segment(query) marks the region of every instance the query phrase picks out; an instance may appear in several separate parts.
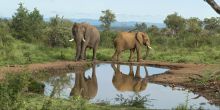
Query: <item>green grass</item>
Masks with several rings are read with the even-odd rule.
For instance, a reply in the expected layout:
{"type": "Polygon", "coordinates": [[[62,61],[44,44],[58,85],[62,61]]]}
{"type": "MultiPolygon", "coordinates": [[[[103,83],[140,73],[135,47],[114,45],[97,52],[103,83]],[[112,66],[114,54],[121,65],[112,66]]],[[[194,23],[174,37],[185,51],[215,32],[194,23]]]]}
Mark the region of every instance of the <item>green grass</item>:
{"type": "MultiPolygon", "coordinates": [[[[7,47],[3,48],[0,49],[0,66],[18,64],[24,64],[37,63],[50,62],[60,60],[67,60],[69,61],[74,60],[75,52],[75,48],[73,47],[63,48],[59,47],[55,48],[51,48],[43,45],[37,44],[31,44],[16,40],[11,47],[7,47]]],[[[204,46],[197,48],[189,48],[172,47],[170,48],[166,46],[154,45],[152,43],[153,50],[150,51],[150,53],[146,59],[149,60],[166,61],[170,62],[183,63],[195,63],[216,64],[220,64],[220,47],[218,46],[213,47],[209,46],[204,46]]],[[[110,61],[112,56],[114,53],[114,48],[110,48],[100,47],[99,48],[97,52],[97,59],[99,60],[106,61],[110,61]]],[[[121,56],[121,60],[124,61],[128,61],[130,55],[128,50],[124,52],[123,52],[121,56]]],[[[91,49],[87,49],[87,59],[91,61],[92,57],[92,51],[91,49]]],[[[145,49],[142,49],[142,50],[143,57],[145,53],[145,49]]],[[[135,59],[134,59],[136,62],[136,52],[135,55],[135,59]]]]}
{"type": "Polygon", "coordinates": [[[215,64],[219,64],[220,62],[220,52],[217,47],[215,48],[208,47],[194,48],[196,49],[190,48],[169,48],[163,47],[163,48],[155,46],[153,51],[150,52],[149,59],[153,60],[166,61],[180,63],[198,63],[215,64]]]}
{"type": "Polygon", "coordinates": [[[139,108],[128,106],[118,105],[100,104],[93,104],[84,99],[83,99],[79,97],[71,97],[71,99],[67,100],[68,99],[50,98],[42,95],[36,94],[29,94],[25,96],[25,103],[27,104],[24,106],[30,110],[41,110],[43,107],[43,109],[52,110],[144,110],[144,108],[139,108]]]}
{"type": "Polygon", "coordinates": [[[3,57],[0,57],[0,65],[5,65],[22,64],[39,63],[52,61],[61,60],[71,60],[73,59],[73,55],[75,54],[72,48],[52,48],[41,45],[34,44],[30,44],[19,41],[16,41],[12,47],[8,48],[4,48],[1,50],[0,51],[0,55],[3,57]]]}
{"type": "Polygon", "coordinates": [[[192,79],[193,82],[200,85],[205,85],[212,81],[220,81],[220,71],[218,70],[217,72],[213,72],[213,70],[211,71],[212,70],[208,70],[204,72],[201,76],[197,76],[197,77],[192,79]]]}

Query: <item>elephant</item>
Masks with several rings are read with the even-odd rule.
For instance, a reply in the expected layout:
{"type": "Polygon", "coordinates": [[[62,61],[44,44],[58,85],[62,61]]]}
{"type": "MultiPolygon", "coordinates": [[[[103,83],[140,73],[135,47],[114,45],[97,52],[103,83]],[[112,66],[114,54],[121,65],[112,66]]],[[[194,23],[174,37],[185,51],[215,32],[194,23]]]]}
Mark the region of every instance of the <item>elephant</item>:
{"type": "Polygon", "coordinates": [[[148,73],[145,67],[146,73],[146,74],[144,78],[141,78],[140,73],[140,67],[138,64],[136,72],[134,75],[133,66],[134,65],[129,65],[130,70],[128,75],[124,73],[123,74],[120,70],[120,66],[119,64],[117,65],[113,64],[111,65],[114,71],[114,75],[112,81],[113,84],[117,90],[122,92],[126,91],[130,91],[139,92],[145,90],[147,86],[148,73]]]}
{"type": "Polygon", "coordinates": [[[147,52],[151,49],[153,49],[150,46],[150,40],[147,34],[143,32],[122,32],[118,33],[118,34],[114,40],[115,53],[114,54],[112,57],[112,60],[115,61],[120,61],[120,54],[123,52],[121,51],[128,50],[129,48],[130,52],[130,56],[129,61],[132,62],[133,60],[133,54],[136,49],[137,53],[137,61],[139,62],[143,61],[141,57],[141,46],[143,45],[147,46],[147,52]]]}
{"type": "Polygon", "coordinates": [[[75,84],[72,90],[71,91],[70,95],[77,96],[81,96],[83,98],[87,99],[91,99],[95,97],[97,93],[98,89],[97,79],[96,74],[96,68],[95,64],[93,64],[92,71],[92,77],[90,77],[86,78],[85,75],[85,69],[81,67],[77,67],[73,68],[77,71],[75,71],[75,84]]]}
{"type": "Polygon", "coordinates": [[[93,60],[96,60],[96,51],[97,51],[100,40],[100,34],[97,28],[86,23],[74,23],[72,27],[72,32],[73,38],[70,40],[68,41],[75,41],[76,45],[76,52],[75,61],[84,60],[86,60],[86,49],[88,48],[93,49],[93,60]]]}

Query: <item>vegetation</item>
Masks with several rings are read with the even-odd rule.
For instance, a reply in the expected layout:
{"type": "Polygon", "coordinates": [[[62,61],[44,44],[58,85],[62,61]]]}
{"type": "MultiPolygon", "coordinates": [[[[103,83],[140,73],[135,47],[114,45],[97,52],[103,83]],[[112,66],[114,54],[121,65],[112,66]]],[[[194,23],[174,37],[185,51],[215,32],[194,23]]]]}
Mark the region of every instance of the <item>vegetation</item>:
{"type": "Polygon", "coordinates": [[[115,97],[116,102],[118,102],[121,104],[119,105],[134,107],[141,108],[145,108],[150,106],[150,104],[149,104],[151,100],[148,98],[148,95],[144,96],[142,96],[137,93],[138,94],[135,94],[129,97],[130,98],[125,98],[122,94],[118,94],[116,98],[115,97]]]}
{"type": "MultiPolygon", "coordinates": [[[[78,110],[109,110],[128,109],[126,106],[118,105],[113,106],[108,104],[102,105],[96,104],[92,104],[78,96],[74,97],[70,97],[69,99],[62,99],[51,97],[44,96],[41,94],[36,93],[36,91],[32,91],[31,87],[35,86],[35,88],[42,89],[39,85],[40,82],[33,84],[33,82],[37,82],[37,79],[31,76],[30,73],[23,73],[19,74],[7,74],[5,78],[0,84],[0,109],[3,110],[22,110],[26,109],[31,110],[78,110]]],[[[129,107],[129,109],[135,110],[140,108],[133,107],[129,107]]]]}
{"type": "Polygon", "coordinates": [[[109,10],[102,11],[103,15],[104,16],[100,16],[99,21],[103,22],[102,23],[102,25],[101,25],[104,29],[105,31],[109,31],[111,26],[111,23],[116,21],[116,19],[115,14],[110,11],[112,10],[107,9],[109,10]]]}
{"type": "MultiPolygon", "coordinates": [[[[40,62],[52,61],[59,60],[72,60],[75,52],[75,44],[68,41],[71,37],[71,28],[73,23],[70,21],[58,16],[53,17],[48,21],[44,21],[43,17],[40,13],[36,8],[32,11],[27,10],[23,5],[24,4],[20,4],[17,10],[11,19],[0,19],[0,65],[25,64],[40,62]]],[[[135,29],[139,31],[147,32],[151,40],[151,44],[153,49],[147,59],[152,60],[166,61],[173,62],[180,62],[187,63],[185,62],[200,63],[220,63],[220,44],[219,46],[220,38],[220,18],[218,17],[205,18],[203,21],[195,17],[190,18],[186,19],[175,13],[167,16],[167,17],[163,22],[168,26],[164,28],[159,28],[156,26],[148,26],[144,23],[140,23],[135,25],[135,29]]],[[[114,51],[113,41],[117,34],[117,31],[109,31],[111,23],[115,21],[115,15],[109,10],[105,10],[100,18],[103,23],[103,27],[105,31],[100,31],[101,36],[101,40],[98,52],[97,53],[97,60],[111,60],[111,57],[114,51]]],[[[127,50],[123,55],[123,60],[127,61],[129,54],[127,50]]],[[[92,52],[90,49],[87,53],[87,57],[91,58],[92,52]]]]}
{"type": "Polygon", "coordinates": [[[209,84],[211,83],[209,82],[214,82],[215,84],[216,81],[220,81],[220,71],[217,71],[213,72],[209,70],[208,72],[208,70],[206,71],[201,75],[194,76],[197,78],[192,77],[191,80],[195,83],[199,85],[206,86],[209,84]]]}
{"type": "MultiPolygon", "coordinates": [[[[57,15],[51,18],[47,21],[45,21],[37,8],[32,11],[27,10],[21,2],[18,8],[12,18],[13,19],[4,19],[0,18],[0,66],[19,64],[26,64],[43,62],[61,60],[72,60],[75,53],[75,47],[74,43],[71,43],[67,40],[71,39],[71,28],[73,23],[71,21],[57,15]]],[[[164,22],[167,26],[164,28],[158,28],[156,25],[148,26],[144,23],[136,24],[134,30],[146,32],[149,35],[153,49],[147,57],[147,59],[152,60],[187,63],[189,62],[194,63],[206,63],[215,64],[220,63],[220,17],[205,18],[203,21],[195,17],[186,19],[176,13],[167,16],[164,22]]],[[[12,74],[6,75],[5,79],[0,84],[0,106],[2,110],[27,109],[32,109],[34,110],[39,109],[53,110],[58,108],[61,109],[108,109],[128,109],[147,109],[143,106],[151,101],[147,97],[133,96],[129,98],[125,98],[120,95],[115,99],[121,102],[120,105],[113,106],[108,104],[102,105],[96,104],[92,104],[80,97],[72,97],[68,100],[53,98],[37,94],[39,89],[43,85],[36,81],[28,72],[24,74],[18,74],[14,75],[12,74]]],[[[117,31],[111,31],[110,28],[112,22],[116,21],[115,14],[109,10],[105,10],[99,20],[102,22],[102,27],[104,31],[100,31],[101,37],[100,47],[97,53],[97,60],[111,60],[111,57],[114,51],[113,41],[117,34],[117,31]]],[[[219,81],[220,79],[219,73],[207,71],[204,75],[194,80],[195,84],[205,85],[211,81],[219,81]]],[[[187,104],[182,104],[174,109],[190,109],[187,104]]],[[[123,61],[127,61],[129,56],[129,51],[122,54],[123,61]]],[[[92,57],[92,50],[88,50],[87,56],[90,60],[92,57]]]]}

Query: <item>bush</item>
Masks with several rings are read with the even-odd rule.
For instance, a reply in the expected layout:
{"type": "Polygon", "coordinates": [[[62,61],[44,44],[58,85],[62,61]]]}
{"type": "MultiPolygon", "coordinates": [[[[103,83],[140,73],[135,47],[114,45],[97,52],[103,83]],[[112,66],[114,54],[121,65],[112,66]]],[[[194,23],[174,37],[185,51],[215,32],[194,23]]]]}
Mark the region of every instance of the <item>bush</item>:
{"type": "Polygon", "coordinates": [[[24,108],[25,101],[23,97],[22,98],[22,94],[26,91],[29,84],[29,80],[30,76],[27,74],[14,74],[16,75],[7,74],[5,79],[4,82],[1,83],[0,88],[0,105],[2,110],[12,110],[24,108]]]}
{"type": "Polygon", "coordinates": [[[100,37],[101,41],[100,39],[100,45],[101,47],[110,48],[114,48],[113,42],[117,34],[117,32],[111,31],[103,31],[101,32],[100,33],[100,37]]]}

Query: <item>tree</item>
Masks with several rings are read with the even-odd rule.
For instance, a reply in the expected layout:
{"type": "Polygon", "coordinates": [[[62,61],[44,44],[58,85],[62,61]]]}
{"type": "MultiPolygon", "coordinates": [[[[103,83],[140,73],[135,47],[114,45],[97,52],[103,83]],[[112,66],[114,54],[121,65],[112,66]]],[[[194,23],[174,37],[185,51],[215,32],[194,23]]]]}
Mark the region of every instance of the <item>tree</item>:
{"type": "Polygon", "coordinates": [[[25,7],[24,8],[22,3],[19,3],[19,8],[18,8],[16,13],[14,13],[16,14],[12,16],[12,21],[11,28],[13,32],[13,35],[15,38],[27,41],[30,41],[30,39],[28,35],[28,23],[29,25],[28,20],[29,22],[28,18],[29,20],[28,15],[28,11],[25,7]]]}
{"type": "Polygon", "coordinates": [[[187,25],[186,28],[188,29],[185,29],[189,32],[195,33],[193,34],[200,33],[202,30],[202,21],[198,18],[194,17],[190,17],[192,18],[187,19],[186,24],[187,25]]]}
{"type": "Polygon", "coordinates": [[[112,10],[107,9],[109,10],[102,11],[103,16],[100,16],[99,21],[103,22],[102,23],[102,25],[101,25],[104,29],[106,31],[110,30],[111,24],[112,23],[116,21],[116,19],[115,14],[110,11],[112,10]]]}
{"type": "Polygon", "coordinates": [[[146,23],[142,22],[144,23],[136,23],[135,26],[135,30],[141,31],[144,32],[147,30],[147,26],[146,23]]]}
{"type": "Polygon", "coordinates": [[[185,19],[180,16],[175,12],[176,13],[168,15],[164,21],[164,22],[168,28],[170,28],[172,32],[172,35],[175,35],[179,32],[183,31],[185,27],[185,19]]]}
{"type": "Polygon", "coordinates": [[[206,1],[219,15],[220,13],[220,6],[213,0],[203,0],[206,1]]]}
{"type": "Polygon", "coordinates": [[[212,17],[210,18],[205,18],[203,22],[204,24],[204,29],[208,30],[212,32],[216,31],[219,32],[220,32],[220,17],[212,17]]]}
{"type": "Polygon", "coordinates": [[[45,27],[43,19],[43,17],[40,13],[37,8],[33,8],[35,9],[29,14],[29,24],[30,22],[29,29],[30,33],[29,33],[32,38],[32,39],[36,39],[38,40],[43,37],[41,36],[44,34],[42,34],[45,27]]]}
{"type": "Polygon", "coordinates": [[[9,21],[6,19],[0,19],[0,51],[2,47],[3,48],[10,47],[12,46],[12,43],[14,40],[10,33],[10,29],[8,23],[9,21]]]}
{"type": "Polygon", "coordinates": [[[57,14],[55,17],[51,18],[49,23],[47,33],[48,37],[47,42],[48,40],[48,45],[52,47],[66,47],[70,46],[70,42],[68,41],[71,37],[71,30],[72,22],[68,21],[69,20],[64,20],[63,17],[61,19],[57,14]]]}
{"type": "Polygon", "coordinates": [[[160,32],[159,33],[159,29],[156,25],[152,25],[148,28],[148,32],[154,34],[154,35],[158,35],[160,32]]]}

